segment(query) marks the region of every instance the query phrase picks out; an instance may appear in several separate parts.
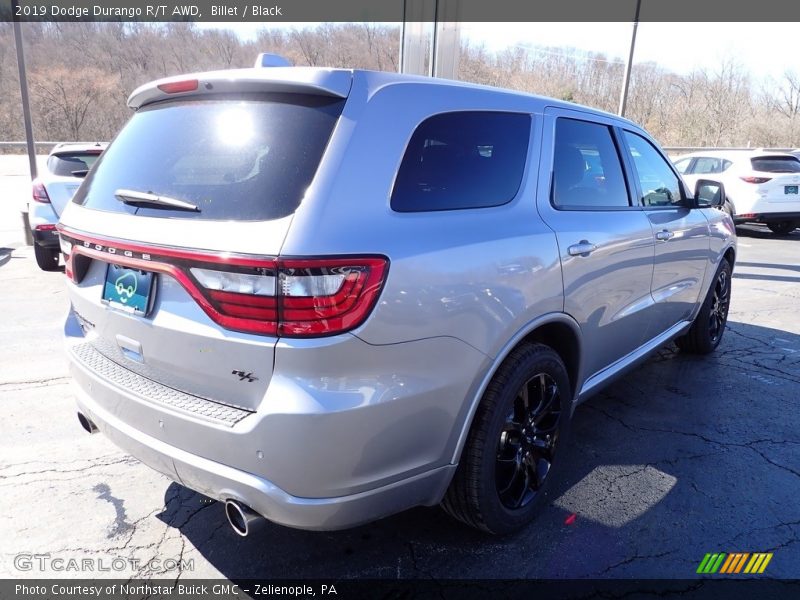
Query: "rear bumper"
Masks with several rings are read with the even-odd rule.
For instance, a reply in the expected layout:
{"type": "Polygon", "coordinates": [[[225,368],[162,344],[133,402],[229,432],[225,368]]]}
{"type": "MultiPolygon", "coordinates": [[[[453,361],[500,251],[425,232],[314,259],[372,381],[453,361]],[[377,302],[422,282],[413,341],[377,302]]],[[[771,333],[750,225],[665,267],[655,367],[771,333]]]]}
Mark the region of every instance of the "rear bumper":
{"type": "Polygon", "coordinates": [[[190,453],[138,431],[106,411],[80,389],[77,402],[80,410],[116,445],[148,466],[189,488],[217,500],[235,499],[247,505],[272,522],[292,527],[313,530],[333,530],[351,527],[387,516],[417,505],[432,505],[438,503],[445,491],[455,469],[453,465],[444,466],[373,490],[347,496],[328,498],[303,498],[290,495],[268,480],[258,476],[190,453]]]}
{"type": "Polygon", "coordinates": [[[299,342],[276,351],[276,366],[266,396],[256,411],[236,414],[237,409],[213,403],[221,412],[203,406],[210,401],[195,397],[174,399],[150,380],[137,384],[137,375],[115,363],[107,367],[79,355],[89,344],[74,313],[70,313],[64,328],[79,409],[116,445],[156,470],[191,489],[218,500],[236,499],[276,523],[304,529],[331,530],[360,525],[418,505],[434,505],[442,499],[456,467],[451,462],[463,422],[471,374],[479,371],[486,357],[457,339],[441,338],[384,346],[371,346],[351,335],[299,342]],[[374,373],[383,364],[384,375],[374,373]],[[374,375],[366,379],[365,369],[374,375]]]}
{"type": "Polygon", "coordinates": [[[771,223],[789,221],[800,223],[800,212],[796,211],[791,212],[772,212],[750,213],[745,216],[743,215],[736,215],[733,217],[734,223],[738,224],[745,223],[771,223]]]}

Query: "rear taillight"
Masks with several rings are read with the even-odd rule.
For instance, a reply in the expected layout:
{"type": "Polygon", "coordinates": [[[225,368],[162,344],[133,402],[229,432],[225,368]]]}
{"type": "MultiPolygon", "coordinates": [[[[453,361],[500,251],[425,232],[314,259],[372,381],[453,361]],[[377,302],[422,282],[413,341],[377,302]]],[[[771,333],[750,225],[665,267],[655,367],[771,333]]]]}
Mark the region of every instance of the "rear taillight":
{"type": "Polygon", "coordinates": [[[279,334],[287,336],[310,336],[335,334],[355,328],[364,321],[374,306],[385,279],[387,260],[382,258],[279,260],[278,294],[280,311],[279,334]]]}
{"type": "Polygon", "coordinates": [[[37,224],[34,229],[37,231],[55,231],[57,225],[53,224],[37,224]]]}
{"type": "Polygon", "coordinates": [[[767,177],[743,176],[739,178],[747,183],[756,184],[760,184],[765,183],[771,180],[771,178],[767,177]]]}
{"type": "Polygon", "coordinates": [[[61,227],[62,244],[69,244],[72,251],[68,256],[66,272],[76,283],[87,271],[90,258],[166,274],[175,278],[214,321],[225,328],[251,333],[291,337],[317,337],[343,333],[362,324],[375,306],[387,275],[388,261],[385,257],[342,257],[303,259],[282,259],[258,258],[133,245],[79,237],[61,227]]]}
{"type": "Polygon", "coordinates": [[[42,203],[50,203],[50,199],[43,183],[37,179],[32,182],[32,197],[34,201],[42,203]]]}

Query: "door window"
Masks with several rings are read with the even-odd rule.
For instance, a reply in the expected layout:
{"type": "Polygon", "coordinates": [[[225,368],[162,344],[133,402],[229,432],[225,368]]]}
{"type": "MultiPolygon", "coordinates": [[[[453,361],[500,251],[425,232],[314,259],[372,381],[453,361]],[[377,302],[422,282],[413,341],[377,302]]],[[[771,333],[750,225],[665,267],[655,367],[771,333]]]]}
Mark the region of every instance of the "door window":
{"type": "Polygon", "coordinates": [[[565,118],[559,118],[556,123],[551,200],[555,207],[567,209],[607,208],[630,207],[629,197],[618,153],[609,127],[600,124],[565,118]]]}
{"type": "Polygon", "coordinates": [[[624,135],[633,159],[634,169],[639,181],[642,193],[641,203],[646,207],[676,206],[681,204],[682,200],[681,186],[678,178],[662,155],[653,147],[651,143],[639,135],[626,131],[624,135]]]}

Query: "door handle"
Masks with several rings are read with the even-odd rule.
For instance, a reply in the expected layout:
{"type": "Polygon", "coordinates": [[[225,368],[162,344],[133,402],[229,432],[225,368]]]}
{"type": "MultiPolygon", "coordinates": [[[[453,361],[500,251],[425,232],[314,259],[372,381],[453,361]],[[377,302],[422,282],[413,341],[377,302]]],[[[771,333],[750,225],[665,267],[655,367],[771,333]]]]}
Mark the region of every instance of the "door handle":
{"type": "Polygon", "coordinates": [[[578,243],[568,247],[568,254],[571,256],[579,256],[586,257],[590,255],[591,253],[597,249],[596,245],[591,243],[586,240],[582,240],[578,243]]]}
{"type": "Polygon", "coordinates": [[[662,241],[667,241],[673,238],[675,234],[667,229],[662,230],[656,233],[656,239],[662,241]]]}

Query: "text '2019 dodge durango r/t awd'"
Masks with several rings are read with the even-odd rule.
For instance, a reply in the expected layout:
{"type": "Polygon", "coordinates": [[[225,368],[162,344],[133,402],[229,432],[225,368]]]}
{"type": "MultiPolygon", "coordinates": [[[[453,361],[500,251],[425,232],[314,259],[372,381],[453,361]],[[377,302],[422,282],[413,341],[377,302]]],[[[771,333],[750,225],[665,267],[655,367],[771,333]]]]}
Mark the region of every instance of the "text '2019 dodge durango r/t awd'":
{"type": "Polygon", "coordinates": [[[294,527],[323,530],[353,526],[418,505],[442,504],[447,512],[474,527],[501,534],[528,523],[547,496],[575,404],[673,338],[687,352],[708,353],[717,346],[725,328],[735,250],[734,224],[718,207],[725,197],[721,184],[700,180],[692,193],[646,132],[627,120],[560,101],[463,83],[377,72],[303,68],[260,68],[198,74],[161,80],[138,88],[127,101],[136,112],[89,174],[61,219],[60,234],[72,307],[64,329],[83,427],[101,431],[130,454],[189,488],[224,502],[232,526],[244,536],[266,519],[294,527]]]}

